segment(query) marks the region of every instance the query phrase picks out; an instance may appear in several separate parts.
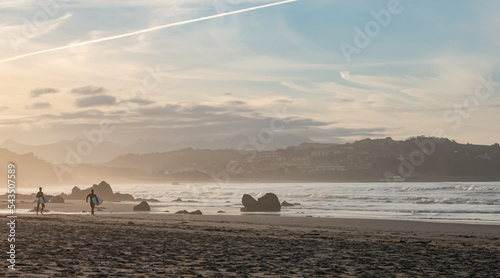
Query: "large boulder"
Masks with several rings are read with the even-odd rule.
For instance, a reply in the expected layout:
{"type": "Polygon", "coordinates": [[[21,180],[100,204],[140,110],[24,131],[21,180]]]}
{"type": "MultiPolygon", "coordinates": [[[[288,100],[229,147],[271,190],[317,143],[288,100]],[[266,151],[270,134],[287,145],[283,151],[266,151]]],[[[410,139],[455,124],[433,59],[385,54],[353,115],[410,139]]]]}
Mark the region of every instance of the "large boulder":
{"type": "Polygon", "coordinates": [[[251,212],[272,212],[281,211],[281,205],[277,196],[273,193],[266,193],[264,196],[256,200],[251,196],[245,193],[242,198],[242,203],[244,207],[240,211],[251,212]]]}
{"type": "Polygon", "coordinates": [[[85,199],[89,193],[90,195],[92,188],[95,194],[99,197],[107,201],[133,201],[135,200],[133,196],[129,194],[114,193],[110,185],[107,182],[103,181],[98,184],[91,185],[93,186],[82,190],[75,186],[72,190],[71,195],[67,196],[69,200],[70,199],[85,199]]]}
{"type": "Polygon", "coordinates": [[[63,198],[64,197],[59,196],[55,196],[50,199],[50,203],[63,203],[65,202],[63,198]]]}
{"type": "Polygon", "coordinates": [[[141,203],[133,207],[133,210],[136,211],[149,211],[151,210],[149,205],[146,201],[142,201],[141,203]]]}
{"type": "Polygon", "coordinates": [[[110,200],[114,200],[114,194],[112,189],[110,185],[104,181],[103,181],[97,185],[95,183],[92,188],[93,189],[94,189],[95,194],[100,197],[104,199],[110,200]]]}
{"type": "Polygon", "coordinates": [[[244,194],[242,198],[242,203],[244,207],[245,210],[243,211],[255,211],[258,209],[258,205],[259,205],[258,201],[256,200],[251,196],[247,194],[244,194]]]}
{"type": "Polygon", "coordinates": [[[74,199],[81,199],[85,198],[87,194],[79,188],[76,186],[74,186],[72,190],[72,192],[70,196],[68,196],[69,198],[74,199]]]}

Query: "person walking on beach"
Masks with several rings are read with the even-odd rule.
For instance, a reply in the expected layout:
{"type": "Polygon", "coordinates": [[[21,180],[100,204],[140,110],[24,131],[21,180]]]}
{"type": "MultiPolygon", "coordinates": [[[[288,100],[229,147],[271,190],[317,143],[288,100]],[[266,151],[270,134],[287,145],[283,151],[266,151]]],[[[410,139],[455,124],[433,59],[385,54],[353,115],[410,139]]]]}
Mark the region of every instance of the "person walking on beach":
{"type": "Polygon", "coordinates": [[[94,215],[94,209],[96,204],[95,202],[94,204],[94,199],[96,203],[97,202],[97,196],[98,195],[94,194],[94,190],[92,189],[90,194],[88,194],[86,198],[86,202],[88,202],[89,197],[90,198],[91,214],[94,215]]]}
{"type": "Polygon", "coordinates": [[[42,205],[41,212],[42,216],[43,215],[43,211],[45,207],[45,202],[46,202],[44,194],[42,191],[42,186],[41,188],[40,186],[39,191],[36,195],[37,202],[36,215],[38,215],[38,211],[39,211],[40,204],[42,205]],[[43,200],[43,204],[40,199],[41,197],[43,200]]]}

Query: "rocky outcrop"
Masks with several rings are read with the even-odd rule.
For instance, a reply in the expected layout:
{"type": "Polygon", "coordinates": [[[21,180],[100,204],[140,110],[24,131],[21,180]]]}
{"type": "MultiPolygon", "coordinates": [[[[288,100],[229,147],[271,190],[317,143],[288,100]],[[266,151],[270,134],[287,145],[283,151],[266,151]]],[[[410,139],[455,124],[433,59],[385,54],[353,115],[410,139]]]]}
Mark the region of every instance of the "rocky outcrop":
{"type": "Polygon", "coordinates": [[[182,210],[178,211],[174,214],[185,214],[198,215],[202,215],[202,212],[199,210],[194,211],[190,212],[189,212],[186,210],[182,210]]]}
{"type": "Polygon", "coordinates": [[[149,211],[151,210],[149,205],[146,201],[142,201],[141,203],[133,207],[133,210],[136,211],[149,211]]]}
{"type": "Polygon", "coordinates": [[[63,197],[59,196],[55,196],[50,199],[50,203],[63,203],[65,202],[63,197]]]}
{"type": "Polygon", "coordinates": [[[264,196],[256,200],[251,196],[245,193],[242,198],[242,203],[244,207],[240,211],[249,212],[272,212],[281,211],[281,205],[277,196],[273,193],[266,193],[264,196]]]}
{"type": "Polygon", "coordinates": [[[91,191],[93,189],[96,195],[104,200],[113,202],[126,201],[132,201],[136,200],[132,195],[128,194],[118,193],[114,193],[110,185],[107,182],[103,181],[101,183],[95,184],[91,187],[86,189],[81,190],[81,189],[75,186],[72,190],[71,194],[66,196],[69,199],[85,199],[86,197],[91,191]]]}
{"type": "Polygon", "coordinates": [[[94,189],[95,193],[102,198],[108,199],[108,200],[113,198],[114,194],[114,193],[111,187],[107,182],[103,181],[101,181],[98,185],[94,184],[92,189],[94,189]]]}

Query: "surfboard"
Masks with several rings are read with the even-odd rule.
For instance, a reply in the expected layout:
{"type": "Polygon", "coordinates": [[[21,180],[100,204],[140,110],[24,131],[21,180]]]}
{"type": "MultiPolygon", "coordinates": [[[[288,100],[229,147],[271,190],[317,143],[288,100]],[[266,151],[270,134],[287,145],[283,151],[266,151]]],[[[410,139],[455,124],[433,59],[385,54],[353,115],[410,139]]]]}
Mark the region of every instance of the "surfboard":
{"type": "Polygon", "coordinates": [[[52,197],[52,195],[45,195],[44,194],[45,200],[45,202],[43,197],[41,197],[39,199],[40,203],[42,204],[48,202],[52,197]]]}
{"type": "Polygon", "coordinates": [[[96,197],[92,198],[92,202],[97,205],[101,205],[103,203],[103,199],[99,197],[98,196],[96,201],[96,198],[94,198],[96,197]]]}

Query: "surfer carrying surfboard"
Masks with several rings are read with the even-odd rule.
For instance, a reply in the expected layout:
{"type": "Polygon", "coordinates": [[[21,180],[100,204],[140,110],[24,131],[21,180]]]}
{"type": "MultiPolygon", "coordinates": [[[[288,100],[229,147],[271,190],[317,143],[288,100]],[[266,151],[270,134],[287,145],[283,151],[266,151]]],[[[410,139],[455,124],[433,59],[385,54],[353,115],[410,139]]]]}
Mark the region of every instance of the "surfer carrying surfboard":
{"type": "Polygon", "coordinates": [[[42,206],[41,211],[42,216],[43,215],[43,211],[45,207],[45,202],[46,202],[44,194],[42,191],[42,189],[40,186],[39,191],[36,195],[37,203],[36,215],[38,215],[38,211],[41,203],[42,206]],[[42,201],[43,199],[43,203],[42,201]]]}
{"type": "Polygon", "coordinates": [[[92,189],[90,194],[88,194],[86,198],[86,202],[88,202],[89,197],[90,198],[90,202],[91,210],[92,215],[96,215],[94,213],[94,209],[96,204],[95,201],[99,198],[95,195],[97,194],[94,194],[94,190],[92,189]]]}

